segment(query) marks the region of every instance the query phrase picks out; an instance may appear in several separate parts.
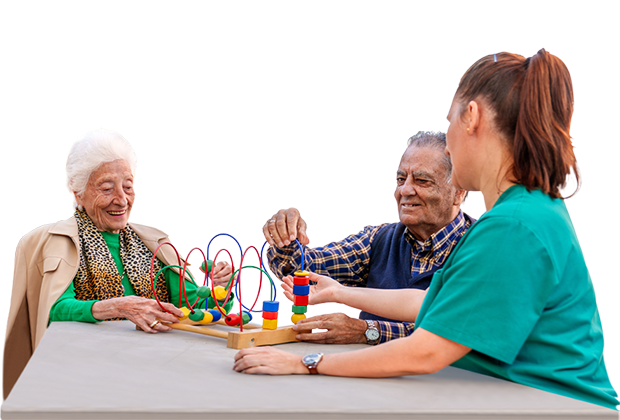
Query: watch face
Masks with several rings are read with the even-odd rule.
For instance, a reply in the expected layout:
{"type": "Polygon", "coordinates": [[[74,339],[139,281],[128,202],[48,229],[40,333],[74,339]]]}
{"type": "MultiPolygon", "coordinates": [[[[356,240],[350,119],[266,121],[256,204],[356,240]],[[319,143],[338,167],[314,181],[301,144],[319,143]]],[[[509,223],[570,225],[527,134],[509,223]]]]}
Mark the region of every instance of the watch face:
{"type": "Polygon", "coordinates": [[[379,339],[380,335],[379,331],[376,329],[368,329],[365,333],[366,337],[368,340],[369,341],[373,341],[379,339]]]}
{"type": "Polygon", "coordinates": [[[322,355],[317,353],[313,353],[307,355],[303,357],[302,362],[307,366],[315,364],[320,360],[321,356],[322,355]]]}

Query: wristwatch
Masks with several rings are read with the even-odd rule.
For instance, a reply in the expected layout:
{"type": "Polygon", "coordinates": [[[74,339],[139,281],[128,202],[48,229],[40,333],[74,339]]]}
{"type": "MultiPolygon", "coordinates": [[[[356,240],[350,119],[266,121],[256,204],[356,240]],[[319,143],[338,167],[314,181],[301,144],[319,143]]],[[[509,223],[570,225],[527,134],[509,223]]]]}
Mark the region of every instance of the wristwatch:
{"type": "Polygon", "coordinates": [[[380,336],[380,332],[379,331],[375,325],[374,321],[370,320],[366,320],[368,326],[365,332],[365,336],[367,340],[367,344],[371,345],[375,345],[379,343],[380,336]]]}
{"type": "Polygon", "coordinates": [[[312,353],[307,355],[302,358],[302,362],[308,369],[310,374],[318,374],[317,367],[318,363],[322,360],[323,356],[323,353],[312,353]]]}

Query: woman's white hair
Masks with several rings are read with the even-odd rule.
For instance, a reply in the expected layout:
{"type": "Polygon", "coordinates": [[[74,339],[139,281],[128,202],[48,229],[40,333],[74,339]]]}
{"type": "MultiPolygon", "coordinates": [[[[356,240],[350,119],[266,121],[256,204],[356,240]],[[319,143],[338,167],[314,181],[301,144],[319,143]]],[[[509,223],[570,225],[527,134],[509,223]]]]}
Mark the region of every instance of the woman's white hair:
{"type": "Polygon", "coordinates": [[[135,174],[137,159],[134,151],[126,139],[116,132],[104,129],[98,129],[87,134],[73,145],[69,154],[66,165],[67,181],[67,186],[70,191],[80,196],[85,192],[90,175],[102,165],[120,159],[124,160],[129,164],[132,174],[135,174]]]}

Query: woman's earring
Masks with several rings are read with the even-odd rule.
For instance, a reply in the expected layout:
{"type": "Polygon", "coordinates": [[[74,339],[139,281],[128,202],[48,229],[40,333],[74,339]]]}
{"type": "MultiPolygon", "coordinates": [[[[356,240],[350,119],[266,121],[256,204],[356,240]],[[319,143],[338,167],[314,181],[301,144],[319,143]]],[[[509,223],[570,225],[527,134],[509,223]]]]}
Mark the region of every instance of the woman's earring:
{"type": "Polygon", "coordinates": [[[82,212],[84,211],[82,210],[84,210],[82,205],[78,204],[77,209],[82,212]]]}

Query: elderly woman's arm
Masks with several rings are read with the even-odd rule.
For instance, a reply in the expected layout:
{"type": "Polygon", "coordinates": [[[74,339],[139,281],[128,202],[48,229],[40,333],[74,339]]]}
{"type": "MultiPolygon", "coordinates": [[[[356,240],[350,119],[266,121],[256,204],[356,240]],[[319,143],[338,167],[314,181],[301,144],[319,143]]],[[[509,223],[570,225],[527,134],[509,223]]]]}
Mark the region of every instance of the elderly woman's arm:
{"type": "MultiPolygon", "coordinates": [[[[93,323],[116,317],[127,318],[146,331],[156,331],[148,327],[156,317],[169,322],[176,322],[176,318],[162,311],[156,301],[135,296],[131,285],[126,279],[123,281],[126,295],[120,298],[109,299],[102,301],[93,300],[83,301],[75,299],[75,290],[73,282],[51,308],[49,322],[68,321],[88,322],[93,323]]],[[[166,270],[164,276],[170,292],[171,303],[162,303],[167,310],[181,317],[182,313],[177,311],[173,305],[177,305],[181,296],[181,306],[186,306],[185,298],[181,294],[179,274],[172,270],[166,270]]],[[[197,285],[186,279],[184,286],[188,301],[193,305],[198,299],[196,292],[197,285]]],[[[203,309],[205,305],[204,299],[200,299],[195,305],[203,309]]],[[[229,310],[233,306],[232,296],[225,308],[229,310]]],[[[159,325],[156,330],[161,331],[169,330],[169,328],[159,325]]],[[[230,275],[231,270],[225,271],[222,266],[222,272],[226,275],[230,275]]]]}
{"type": "Polygon", "coordinates": [[[52,306],[51,310],[50,310],[49,323],[60,321],[71,321],[88,322],[93,323],[100,321],[92,316],[92,307],[96,300],[84,301],[77,300],[75,297],[75,290],[73,282],[71,282],[68,288],[52,306]]]}

